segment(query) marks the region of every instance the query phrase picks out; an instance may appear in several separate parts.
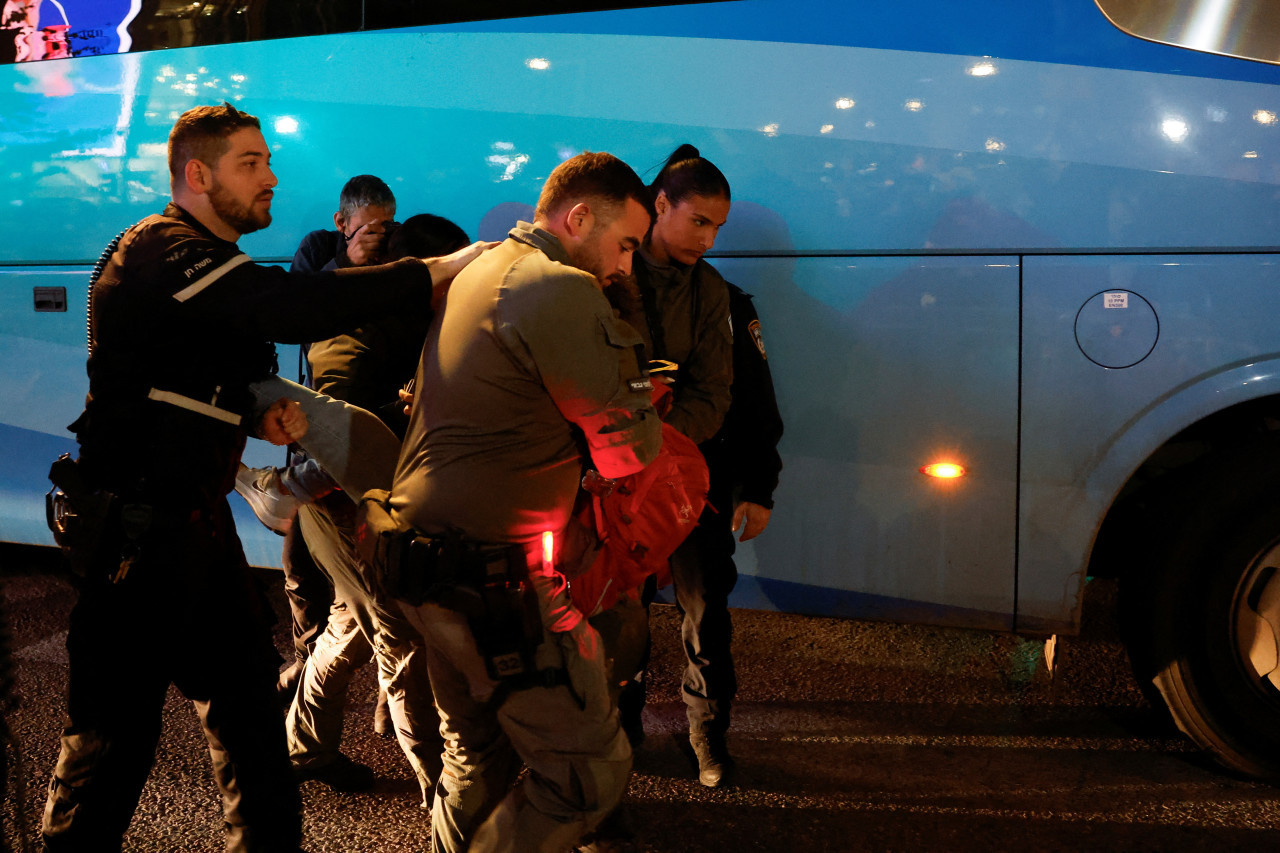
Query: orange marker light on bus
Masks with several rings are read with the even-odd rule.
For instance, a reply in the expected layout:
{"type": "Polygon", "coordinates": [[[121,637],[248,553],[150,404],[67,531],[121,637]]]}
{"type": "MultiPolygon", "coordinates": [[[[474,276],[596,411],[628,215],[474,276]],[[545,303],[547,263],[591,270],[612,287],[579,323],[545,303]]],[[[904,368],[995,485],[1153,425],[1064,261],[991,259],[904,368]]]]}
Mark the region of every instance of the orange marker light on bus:
{"type": "Polygon", "coordinates": [[[920,472],[928,476],[943,479],[953,479],[961,477],[967,473],[965,468],[955,463],[940,462],[926,465],[920,468],[920,472]]]}

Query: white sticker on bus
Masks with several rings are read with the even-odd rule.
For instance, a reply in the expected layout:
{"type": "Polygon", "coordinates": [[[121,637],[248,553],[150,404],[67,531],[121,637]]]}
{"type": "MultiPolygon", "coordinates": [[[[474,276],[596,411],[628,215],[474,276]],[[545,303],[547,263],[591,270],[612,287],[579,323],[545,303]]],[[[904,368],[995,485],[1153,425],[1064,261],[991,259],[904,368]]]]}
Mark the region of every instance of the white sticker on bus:
{"type": "Polygon", "coordinates": [[[1113,293],[1106,293],[1104,296],[1104,305],[1106,309],[1127,308],[1129,295],[1127,292],[1117,292],[1113,293]]]}

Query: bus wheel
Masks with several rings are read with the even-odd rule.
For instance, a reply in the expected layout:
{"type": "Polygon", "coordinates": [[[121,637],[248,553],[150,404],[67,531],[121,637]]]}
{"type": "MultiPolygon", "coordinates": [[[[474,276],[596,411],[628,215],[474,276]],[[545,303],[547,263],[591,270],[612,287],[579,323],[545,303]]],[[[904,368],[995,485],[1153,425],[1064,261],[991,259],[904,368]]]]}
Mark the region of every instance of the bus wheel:
{"type": "Polygon", "coordinates": [[[1161,550],[1165,558],[1124,580],[1122,617],[1138,621],[1127,626],[1135,671],[1142,683],[1156,687],[1180,730],[1225,766],[1250,777],[1280,779],[1280,455],[1269,444],[1261,454],[1245,454],[1207,466],[1193,489],[1181,491],[1182,513],[1167,515],[1161,550]]]}

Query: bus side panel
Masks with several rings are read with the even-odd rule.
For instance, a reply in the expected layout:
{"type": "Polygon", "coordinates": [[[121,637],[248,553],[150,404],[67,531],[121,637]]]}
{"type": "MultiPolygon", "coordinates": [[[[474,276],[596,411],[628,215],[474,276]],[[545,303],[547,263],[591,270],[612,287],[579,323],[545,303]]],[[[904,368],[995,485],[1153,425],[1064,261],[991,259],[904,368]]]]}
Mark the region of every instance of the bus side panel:
{"type": "MultiPolygon", "coordinates": [[[[75,439],[67,428],[81,413],[88,387],[85,363],[87,356],[85,320],[89,269],[72,267],[0,268],[0,423],[0,541],[52,546],[53,540],[47,528],[41,496],[49,490],[48,472],[51,463],[62,453],[77,454],[75,439]],[[35,288],[63,288],[66,311],[35,311],[35,288]]],[[[247,555],[252,565],[280,565],[280,540],[258,523],[244,501],[234,495],[230,501],[247,555]]],[[[283,451],[260,441],[249,441],[243,460],[253,467],[283,464],[283,451]]],[[[297,347],[278,347],[282,376],[296,376],[297,347]]],[[[172,357],[180,360],[183,353],[175,352],[172,357]]]]}
{"type": "Polygon", "coordinates": [[[50,464],[63,452],[75,453],[74,437],[65,429],[81,412],[87,387],[85,310],[87,271],[64,267],[0,269],[0,413],[0,540],[52,545],[52,538],[47,529],[41,497],[51,487],[47,478],[50,464]],[[36,311],[35,288],[60,288],[65,291],[66,311],[36,311]]]}
{"type": "MultiPolygon", "coordinates": [[[[724,169],[734,188],[734,209],[716,250],[764,255],[1018,251],[1273,248],[1279,225],[1276,123],[1268,120],[1273,84],[1003,58],[974,40],[973,55],[874,47],[771,42],[756,29],[743,41],[664,35],[664,10],[644,10],[652,27],[600,33],[538,32],[540,18],[518,33],[453,32],[369,33],[0,67],[0,144],[6,151],[0,227],[25,239],[0,243],[0,264],[87,263],[120,228],[161,208],[168,192],[164,137],[181,110],[226,98],[261,117],[280,178],[273,226],[241,242],[254,257],[288,258],[305,232],[330,222],[337,190],[353,173],[376,172],[392,183],[405,215],[427,210],[449,215],[475,236],[535,199],[541,182],[560,160],[584,149],[613,151],[647,175],[680,142],[691,141],[724,169]],[[756,228],[770,210],[777,222],[756,228]]],[[[955,326],[931,321],[923,288],[912,324],[838,304],[845,280],[813,271],[843,262],[810,258],[790,261],[785,279],[748,271],[729,275],[760,294],[767,337],[779,339],[779,383],[789,427],[777,528],[744,553],[743,601],[814,612],[905,614],[910,600],[971,615],[1012,613],[1013,510],[989,509],[1013,500],[1017,413],[1017,290],[993,285],[999,304],[967,339],[963,309],[955,326]],[[948,486],[922,486],[925,441],[974,453],[971,476],[948,486]],[[841,375],[852,375],[858,399],[828,396],[841,375]],[[985,511],[939,498],[977,495],[985,511]],[[991,358],[970,364],[958,338],[991,358]],[[767,295],[776,289],[800,293],[799,301],[767,295]]],[[[1081,500],[1100,512],[1115,487],[1107,475],[1053,471],[1036,445],[1027,496],[1021,579],[1027,620],[1070,621],[1076,572],[1091,534],[1049,532],[1058,508],[1081,500]],[[1099,495],[1053,492],[1098,482],[1099,495]]],[[[787,15],[875,35],[846,6],[799,0],[787,15]]],[[[1038,424],[1021,435],[1034,442],[1064,440],[1086,462],[1101,453],[1078,432],[1056,437],[1038,424]]],[[[240,526],[254,562],[275,562],[279,549],[251,522],[240,526]]],[[[1083,399],[1065,377],[1045,369],[1022,389],[1083,399]]],[[[970,295],[1003,278],[976,260],[953,280],[976,282],[970,295]]],[[[1000,6],[973,9],[971,35],[1000,27],[1000,6]]],[[[61,442],[66,418],[58,412],[32,428],[61,442]]],[[[760,258],[722,263],[770,269],[788,262],[760,258]]],[[[719,4],[713,14],[733,15],[752,4],[719,4]]],[[[933,273],[965,266],[939,257],[933,273]]],[[[911,275],[886,261],[885,279],[911,275]]],[[[850,290],[880,291],[855,275],[850,290]]],[[[1097,514],[1073,524],[1092,530],[1097,514]]]]}
{"type": "Polygon", "coordinates": [[[1094,537],[1120,487],[1148,455],[1184,427],[1232,404],[1278,392],[1274,356],[1280,349],[1280,328],[1274,321],[1276,292],[1280,285],[1280,256],[1261,253],[1219,256],[1175,255],[1114,257],[1027,257],[1024,262],[1024,342],[1022,388],[1022,490],[1019,553],[1018,629],[1069,630],[1078,624],[1079,596],[1094,537]]]}
{"type": "MultiPolygon", "coordinates": [[[[862,258],[720,259],[715,262],[726,278],[754,294],[786,430],[783,443],[784,469],[771,524],[764,536],[739,548],[737,604],[801,612],[1009,628],[1012,614],[1016,469],[1018,269],[1014,258],[862,258]],[[955,462],[969,469],[965,478],[949,481],[928,478],[918,469],[937,460],[955,462]]],[[[733,215],[756,220],[739,226],[764,227],[768,211],[735,207],[733,215]]]]}

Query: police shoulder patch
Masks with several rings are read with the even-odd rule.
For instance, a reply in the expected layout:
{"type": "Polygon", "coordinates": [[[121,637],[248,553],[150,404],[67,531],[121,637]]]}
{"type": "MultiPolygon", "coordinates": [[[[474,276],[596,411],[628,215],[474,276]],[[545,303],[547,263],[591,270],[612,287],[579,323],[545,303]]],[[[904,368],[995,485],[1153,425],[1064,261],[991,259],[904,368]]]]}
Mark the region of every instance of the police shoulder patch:
{"type": "Polygon", "coordinates": [[[651,380],[646,377],[639,378],[628,380],[628,387],[631,392],[650,392],[654,389],[651,380]]]}
{"type": "Polygon", "coordinates": [[[752,340],[759,351],[762,358],[767,360],[767,355],[764,343],[760,321],[757,318],[750,323],[748,329],[752,340]]]}

